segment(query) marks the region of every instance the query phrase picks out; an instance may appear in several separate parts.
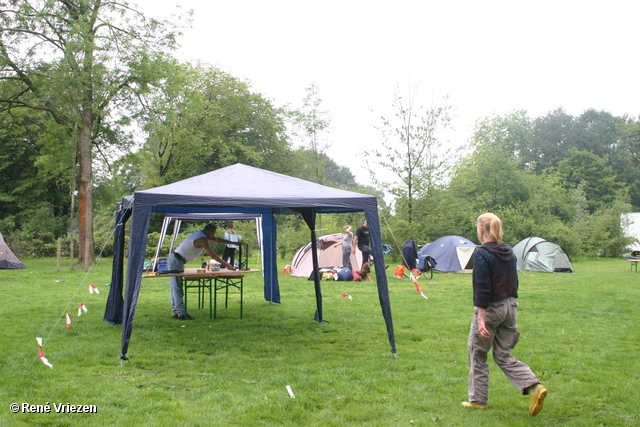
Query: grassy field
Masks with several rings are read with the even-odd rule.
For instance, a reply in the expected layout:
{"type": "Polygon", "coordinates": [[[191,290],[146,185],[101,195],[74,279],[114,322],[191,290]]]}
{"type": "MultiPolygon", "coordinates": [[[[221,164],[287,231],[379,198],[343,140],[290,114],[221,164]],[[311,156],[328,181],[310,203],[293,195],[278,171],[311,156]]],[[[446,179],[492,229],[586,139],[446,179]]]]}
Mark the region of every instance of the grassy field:
{"type": "Polygon", "coordinates": [[[492,361],[489,411],[463,409],[459,402],[466,400],[467,380],[466,341],[472,314],[470,275],[436,274],[431,281],[420,281],[428,300],[422,298],[408,279],[389,279],[398,355],[392,358],[374,283],[323,282],[324,325],[313,322],[315,303],[312,281],[280,274],[282,305],[265,303],[259,273],[245,279],[244,319],[239,318],[238,296],[231,295],[229,310],[219,306],[219,319],[209,320],[207,310],[189,310],[198,320],[185,322],[171,318],[168,279],[143,281],[129,352],[130,362],[120,363],[121,328],[102,322],[110,277],[110,259],[101,260],[89,273],[65,268],[57,273],[54,259],[22,259],[29,270],[0,270],[1,319],[0,426],[90,426],[99,425],[152,426],[421,426],[628,426],[640,424],[640,335],[640,272],[632,272],[623,258],[574,261],[575,274],[520,273],[519,325],[522,336],[514,355],[529,364],[550,391],[541,414],[531,419],[528,414],[528,397],[521,396],[492,361]],[[53,404],[95,405],[97,414],[56,413],[53,404]],[[12,413],[10,403],[51,406],[51,413],[12,413]],[[36,336],[45,338],[44,352],[55,368],[49,369],[39,360],[36,336]],[[67,331],[63,314],[70,313],[74,328],[67,331]],[[79,304],[85,303],[89,312],[77,317],[79,304]],[[89,295],[89,283],[95,284],[102,293],[89,295]],[[290,385],[296,398],[290,398],[285,386],[290,385]],[[342,293],[352,294],[353,300],[342,297],[342,293]]]}

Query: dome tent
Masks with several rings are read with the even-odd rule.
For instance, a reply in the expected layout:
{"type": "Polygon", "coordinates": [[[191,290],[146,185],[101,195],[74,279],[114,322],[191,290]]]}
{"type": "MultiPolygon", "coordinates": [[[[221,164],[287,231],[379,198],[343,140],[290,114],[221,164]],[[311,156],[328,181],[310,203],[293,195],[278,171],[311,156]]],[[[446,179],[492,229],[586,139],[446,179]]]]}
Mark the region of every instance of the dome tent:
{"type": "Polygon", "coordinates": [[[555,243],[540,237],[529,237],[516,244],[513,248],[514,253],[517,258],[517,262],[518,270],[524,271],[547,272],[574,272],[571,262],[569,257],[561,246],[555,243]]]}
{"type": "Polygon", "coordinates": [[[418,266],[419,269],[424,268],[424,260],[427,256],[431,256],[436,262],[436,271],[445,272],[469,272],[472,268],[472,256],[476,247],[475,243],[463,237],[457,236],[444,236],[431,243],[424,245],[420,250],[418,254],[419,261],[418,266]]]}
{"type": "MultiPolygon", "coordinates": [[[[333,268],[342,266],[343,249],[342,247],[345,234],[329,234],[318,237],[316,241],[318,264],[318,268],[333,268]]],[[[313,270],[313,252],[311,246],[311,241],[298,250],[294,256],[291,263],[291,276],[298,277],[310,277],[313,270]]],[[[359,270],[362,263],[362,252],[356,247],[356,253],[351,255],[351,261],[352,269],[359,270]]]]}
{"type": "Polygon", "coordinates": [[[0,234],[0,269],[23,269],[27,268],[15,255],[8,246],[5,241],[1,233],[0,234]]]}

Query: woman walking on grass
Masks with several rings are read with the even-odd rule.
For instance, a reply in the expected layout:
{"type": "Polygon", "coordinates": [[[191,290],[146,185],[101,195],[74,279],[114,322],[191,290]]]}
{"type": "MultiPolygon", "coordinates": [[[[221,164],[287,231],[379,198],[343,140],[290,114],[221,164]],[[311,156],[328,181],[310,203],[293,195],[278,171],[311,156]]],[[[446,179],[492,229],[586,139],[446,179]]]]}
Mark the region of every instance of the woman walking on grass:
{"type": "Polygon", "coordinates": [[[463,406],[476,409],[486,409],[488,405],[489,379],[488,353],[493,347],[493,359],[511,382],[525,395],[530,395],[529,415],[535,416],[542,410],[543,402],[548,392],[526,364],[515,359],[511,352],[517,343],[520,335],[517,328],[517,300],[518,280],[516,258],[510,246],[502,242],[503,232],[501,220],[493,213],[485,213],[477,218],[477,232],[481,245],[474,253],[473,284],[474,316],[468,340],[468,353],[470,368],[468,391],[469,401],[462,402],[463,406]]]}

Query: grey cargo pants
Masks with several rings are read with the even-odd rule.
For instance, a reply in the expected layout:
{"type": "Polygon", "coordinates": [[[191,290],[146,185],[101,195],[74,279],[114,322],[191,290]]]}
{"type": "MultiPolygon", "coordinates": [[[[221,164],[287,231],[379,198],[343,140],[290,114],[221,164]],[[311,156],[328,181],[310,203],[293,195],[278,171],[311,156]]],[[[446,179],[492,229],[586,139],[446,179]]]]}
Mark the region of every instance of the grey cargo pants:
{"type": "Polygon", "coordinates": [[[539,381],[528,365],[515,359],[511,352],[518,342],[520,334],[517,329],[517,310],[518,304],[515,298],[508,298],[503,300],[490,303],[485,314],[485,325],[490,334],[489,338],[482,338],[478,331],[477,307],[474,307],[474,316],[470,331],[468,342],[468,354],[470,369],[468,389],[468,399],[485,405],[488,403],[489,383],[489,366],[487,362],[487,355],[490,349],[493,348],[493,359],[502,370],[510,381],[524,394],[528,394],[527,388],[539,383],[539,381]]]}

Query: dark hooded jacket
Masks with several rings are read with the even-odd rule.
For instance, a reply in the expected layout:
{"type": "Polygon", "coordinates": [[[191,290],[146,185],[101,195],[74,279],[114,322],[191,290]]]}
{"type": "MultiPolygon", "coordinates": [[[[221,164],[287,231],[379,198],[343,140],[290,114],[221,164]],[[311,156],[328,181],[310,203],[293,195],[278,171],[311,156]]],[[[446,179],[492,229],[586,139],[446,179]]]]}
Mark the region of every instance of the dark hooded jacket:
{"type": "Polygon", "coordinates": [[[475,250],[473,261],[473,290],[474,306],[487,309],[490,302],[496,302],[511,297],[517,298],[518,283],[517,266],[517,262],[516,257],[510,246],[504,243],[500,245],[494,242],[487,242],[475,250]]]}

